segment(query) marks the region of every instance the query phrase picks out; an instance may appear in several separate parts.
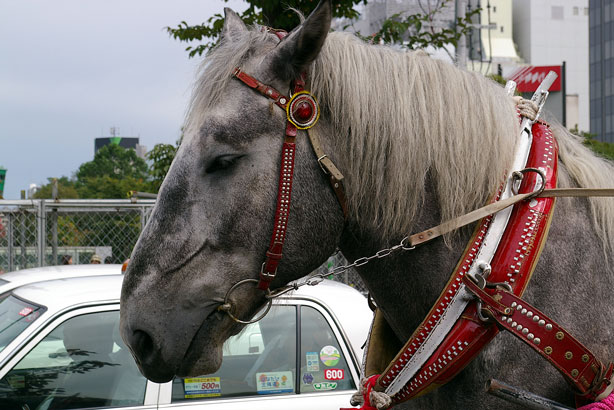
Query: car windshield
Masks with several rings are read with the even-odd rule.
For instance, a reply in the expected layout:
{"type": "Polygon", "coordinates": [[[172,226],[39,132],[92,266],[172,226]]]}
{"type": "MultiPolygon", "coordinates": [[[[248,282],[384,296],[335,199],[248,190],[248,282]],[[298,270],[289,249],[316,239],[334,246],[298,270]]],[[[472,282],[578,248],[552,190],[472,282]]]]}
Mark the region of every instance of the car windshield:
{"type": "Polygon", "coordinates": [[[32,323],[45,311],[44,307],[38,306],[24,301],[10,294],[0,297],[0,352],[26,328],[32,323]]]}

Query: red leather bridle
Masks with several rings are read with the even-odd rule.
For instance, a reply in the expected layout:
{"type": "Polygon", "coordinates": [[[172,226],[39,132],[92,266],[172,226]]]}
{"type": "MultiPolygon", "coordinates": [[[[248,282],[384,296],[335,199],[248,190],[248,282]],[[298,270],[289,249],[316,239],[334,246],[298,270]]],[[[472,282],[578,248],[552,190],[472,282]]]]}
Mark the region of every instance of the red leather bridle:
{"type": "MultiPolygon", "coordinates": [[[[292,95],[290,99],[271,86],[262,83],[237,67],[233,73],[236,78],[251,88],[272,100],[279,107],[285,110],[287,118],[284,141],[282,147],[282,154],[276,208],[273,231],[265,259],[261,267],[260,276],[257,287],[266,291],[275,277],[277,272],[278,265],[282,257],[282,253],[289,217],[294,170],[295,144],[298,129],[309,129],[316,124],[320,113],[318,105],[314,97],[305,88],[305,76],[304,72],[291,83],[292,95]]],[[[345,207],[343,189],[339,178],[335,179],[331,174],[331,183],[345,213],[345,207]]],[[[277,30],[273,31],[281,41],[286,36],[286,32],[277,30]]],[[[310,137],[317,154],[316,145],[310,137]]],[[[321,165],[322,155],[318,160],[321,165]]]]}

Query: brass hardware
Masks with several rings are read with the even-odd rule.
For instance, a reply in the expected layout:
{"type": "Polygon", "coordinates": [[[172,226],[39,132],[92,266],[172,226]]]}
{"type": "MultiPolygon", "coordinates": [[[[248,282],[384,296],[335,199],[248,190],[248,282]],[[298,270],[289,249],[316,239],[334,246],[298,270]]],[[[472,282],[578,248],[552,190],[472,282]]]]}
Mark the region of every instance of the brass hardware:
{"type": "Polygon", "coordinates": [[[564,333],[562,331],[558,331],[555,335],[556,339],[560,341],[564,339],[564,333]]]}
{"type": "Polygon", "coordinates": [[[589,361],[589,355],[587,354],[583,354],[582,356],[582,360],[585,364],[586,363],[589,361]]]}
{"type": "Polygon", "coordinates": [[[565,358],[568,360],[571,360],[573,357],[573,353],[571,351],[567,351],[565,354],[565,358]]]}
{"type": "Polygon", "coordinates": [[[547,346],[544,348],[544,352],[548,355],[550,355],[551,354],[553,350],[551,346],[547,346]]]}
{"type": "Polygon", "coordinates": [[[576,378],[579,375],[579,371],[577,369],[573,369],[571,372],[572,377],[576,378]]]}
{"type": "Polygon", "coordinates": [[[510,315],[512,313],[512,309],[510,308],[505,308],[504,312],[506,315],[510,315]]]}

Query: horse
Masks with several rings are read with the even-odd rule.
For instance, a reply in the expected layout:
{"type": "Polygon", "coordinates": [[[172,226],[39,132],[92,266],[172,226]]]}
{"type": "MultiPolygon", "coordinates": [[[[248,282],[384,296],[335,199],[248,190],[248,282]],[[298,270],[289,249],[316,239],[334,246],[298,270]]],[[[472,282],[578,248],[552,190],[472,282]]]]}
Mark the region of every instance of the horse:
{"type": "MultiPolygon", "coordinates": [[[[249,283],[232,288],[245,279],[257,282],[275,220],[281,144],[288,117],[274,102],[236,79],[237,68],[276,90],[287,91],[294,80],[306,72],[306,88],[318,99],[320,120],[312,129],[321,137],[322,148],[344,175],[347,215],[343,210],[302,129],[297,130],[292,196],[283,253],[270,287],[275,290],[310,273],[338,249],[350,260],[374,254],[407,236],[480,207],[489,201],[509,169],[520,128],[514,101],[501,86],[482,76],[432,58],[422,51],[400,51],[387,46],[368,44],[348,33],[330,32],[331,2],[325,0],[295,29],[282,39],[275,31],[246,26],[234,12],[225,9],[225,21],[218,45],[205,57],[186,116],[184,139],[160,189],[154,210],[135,246],[122,286],[121,333],[145,377],[162,383],[175,377],[214,373],[221,365],[223,342],[244,327],[220,309],[229,290],[234,317],[252,319],[267,302],[265,293],[249,283]]],[[[547,238],[524,298],[559,321],[598,356],[609,360],[614,354],[614,330],[612,296],[614,277],[611,253],[614,243],[614,204],[607,198],[558,198],[547,238]]],[[[440,293],[473,231],[469,225],[410,250],[374,260],[356,269],[401,346],[410,337],[440,293]]],[[[510,409],[516,406],[484,393],[483,384],[490,378],[500,379],[573,407],[573,393],[555,370],[510,335],[501,333],[459,374],[440,388],[404,404],[409,409],[510,409]]],[[[553,121],[550,125],[559,147],[558,187],[607,187],[614,181],[614,166],[584,147],[581,140],[553,121]]]]}

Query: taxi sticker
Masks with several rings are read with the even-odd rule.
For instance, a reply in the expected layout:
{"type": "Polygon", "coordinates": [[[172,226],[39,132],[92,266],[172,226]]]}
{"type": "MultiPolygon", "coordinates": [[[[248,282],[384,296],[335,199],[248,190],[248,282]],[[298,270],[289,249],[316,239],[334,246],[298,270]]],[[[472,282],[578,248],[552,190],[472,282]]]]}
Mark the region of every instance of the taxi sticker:
{"type": "Polygon", "coordinates": [[[319,361],[318,352],[307,352],[306,354],[307,370],[309,372],[318,372],[319,370],[319,361]]]}
{"type": "Polygon", "coordinates": [[[344,378],[344,370],[342,369],[336,369],[332,368],[334,369],[325,369],[324,372],[324,378],[327,380],[343,380],[344,378]]]}
{"type": "Polygon", "coordinates": [[[199,378],[188,378],[184,379],[184,384],[185,398],[217,397],[221,396],[221,386],[220,377],[201,377],[199,378]]]}
{"type": "Polygon", "coordinates": [[[339,362],[340,358],[340,354],[338,350],[333,346],[328,345],[322,348],[319,355],[320,359],[326,366],[330,367],[335,366],[339,362]]]}
{"type": "Polygon", "coordinates": [[[303,383],[307,385],[313,384],[314,378],[314,376],[310,373],[304,373],[302,379],[303,383]]]}
{"type": "Polygon", "coordinates": [[[319,383],[314,383],[313,385],[315,390],[321,391],[328,390],[333,390],[337,388],[337,383],[335,382],[323,382],[319,383]]]}
{"type": "Polygon", "coordinates": [[[257,394],[265,394],[290,393],[294,392],[292,371],[282,371],[280,372],[274,372],[256,373],[257,389],[257,394]]]}

